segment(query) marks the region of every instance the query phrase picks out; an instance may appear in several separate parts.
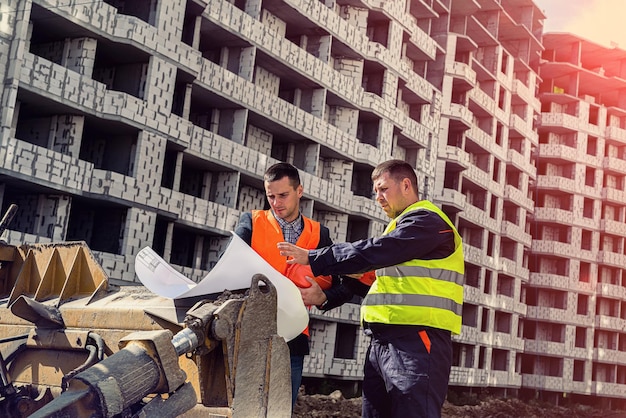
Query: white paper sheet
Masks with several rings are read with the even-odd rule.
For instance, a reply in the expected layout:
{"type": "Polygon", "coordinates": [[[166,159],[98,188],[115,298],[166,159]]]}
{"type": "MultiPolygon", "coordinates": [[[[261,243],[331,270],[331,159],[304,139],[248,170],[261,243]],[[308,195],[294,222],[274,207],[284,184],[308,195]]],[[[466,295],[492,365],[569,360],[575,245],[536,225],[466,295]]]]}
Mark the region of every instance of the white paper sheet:
{"type": "Polygon", "coordinates": [[[250,288],[252,276],[258,273],[265,275],[277,289],[277,333],[288,341],[299,335],[306,327],[308,323],[308,313],[302,301],[301,293],[291,280],[281,274],[272,267],[237,235],[231,231],[233,238],[213,269],[197,284],[177,271],[154,252],[150,247],[146,247],[137,254],[135,262],[135,272],[140,281],[155,294],[174,299],[218,293],[228,290],[236,290],[250,288]]]}

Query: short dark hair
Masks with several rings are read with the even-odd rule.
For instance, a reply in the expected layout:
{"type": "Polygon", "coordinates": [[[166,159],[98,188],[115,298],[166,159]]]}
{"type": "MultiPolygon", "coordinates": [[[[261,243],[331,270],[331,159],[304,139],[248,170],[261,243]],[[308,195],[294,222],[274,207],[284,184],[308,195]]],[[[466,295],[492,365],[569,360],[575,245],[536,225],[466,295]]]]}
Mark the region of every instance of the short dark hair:
{"type": "Polygon", "coordinates": [[[404,178],[408,178],[416,193],[418,193],[417,176],[412,166],[403,160],[395,159],[386,161],[378,165],[372,172],[371,179],[374,181],[385,173],[389,173],[389,176],[397,182],[401,182],[404,178]]]}
{"type": "Polygon", "coordinates": [[[295,188],[301,184],[299,173],[297,168],[289,163],[281,162],[273,165],[267,169],[264,175],[264,181],[271,182],[280,180],[285,177],[289,177],[291,185],[295,188]]]}

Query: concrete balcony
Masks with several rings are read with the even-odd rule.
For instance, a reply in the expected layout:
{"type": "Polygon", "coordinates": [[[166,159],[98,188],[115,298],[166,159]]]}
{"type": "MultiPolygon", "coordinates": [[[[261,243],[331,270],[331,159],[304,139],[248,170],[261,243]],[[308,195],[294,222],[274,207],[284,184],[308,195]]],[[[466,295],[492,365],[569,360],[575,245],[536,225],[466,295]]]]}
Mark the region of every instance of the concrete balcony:
{"type": "Polygon", "coordinates": [[[572,279],[568,276],[563,276],[554,274],[544,273],[538,273],[534,272],[530,274],[529,284],[534,287],[546,288],[551,289],[572,290],[572,279]]]}
{"type": "Polygon", "coordinates": [[[464,129],[467,129],[471,128],[473,121],[473,114],[469,109],[462,105],[455,103],[451,103],[443,106],[442,116],[449,118],[452,125],[458,125],[464,129]]]}
{"type": "Polygon", "coordinates": [[[608,397],[623,398],[626,391],[626,384],[622,384],[602,382],[593,382],[592,389],[592,393],[596,395],[604,397],[608,397]]]}
{"type": "Polygon", "coordinates": [[[476,113],[480,115],[487,116],[491,116],[495,115],[496,103],[493,98],[492,98],[479,88],[475,88],[469,92],[468,96],[470,100],[478,105],[478,107],[470,105],[471,109],[476,113]]]}
{"type": "Polygon", "coordinates": [[[626,364],[626,352],[621,351],[616,348],[612,349],[606,348],[593,348],[593,360],[604,363],[614,364],[621,365],[626,364]]]}
{"type": "Polygon", "coordinates": [[[500,145],[496,144],[495,139],[490,135],[485,132],[481,129],[476,126],[472,126],[465,134],[467,138],[495,156],[497,158],[501,160],[506,160],[506,152],[500,145]]]}
{"type": "Polygon", "coordinates": [[[598,126],[590,123],[585,123],[583,120],[580,125],[582,131],[583,131],[594,136],[600,136],[604,133],[604,129],[602,129],[598,126]]]}
{"type": "Polygon", "coordinates": [[[470,222],[483,226],[490,231],[497,232],[497,224],[496,220],[488,216],[487,212],[474,206],[467,203],[461,216],[466,219],[470,220],[470,222]]]}
{"type": "Polygon", "coordinates": [[[501,229],[500,231],[503,235],[513,239],[521,243],[526,247],[530,247],[532,242],[532,238],[530,234],[525,233],[523,229],[519,226],[511,222],[507,221],[503,221],[501,225],[501,229]]]}
{"type": "Polygon", "coordinates": [[[569,352],[568,346],[564,343],[545,341],[526,339],[525,341],[524,352],[528,354],[535,353],[542,355],[555,356],[562,357],[564,353],[569,352]]]}
{"type": "MultiPolygon", "coordinates": [[[[562,324],[574,324],[583,326],[583,322],[578,321],[579,317],[578,315],[572,316],[567,310],[542,306],[528,306],[527,311],[527,319],[537,320],[551,322],[562,324]]],[[[593,318],[586,318],[587,322],[593,323],[593,318]]]]}
{"type": "Polygon", "coordinates": [[[626,129],[624,129],[614,126],[607,126],[605,130],[605,136],[607,140],[611,140],[616,141],[623,143],[626,143],[626,129]]]}
{"type": "Polygon", "coordinates": [[[567,225],[571,225],[573,222],[573,212],[561,209],[551,208],[535,207],[534,212],[534,217],[536,221],[551,222],[567,225]]]}
{"type": "Polygon", "coordinates": [[[465,195],[458,191],[450,189],[443,189],[441,194],[435,197],[435,200],[449,206],[453,206],[455,208],[459,210],[463,210],[467,204],[466,201],[465,195]]]}
{"type": "Polygon", "coordinates": [[[543,189],[556,190],[571,194],[575,194],[579,190],[577,190],[575,181],[572,179],[561,177],[553,176],[539,175],[537,179],[537,184],[538,188],[543,189]]]}
{"type": "Polygon", "coordinates": [[[511,371],[505,370],[488,370],[488,382],[487,382],[489,386],[498,387],[519,388],[521,385],[521,375],[511,373],[511,371]]]}
{"type": "Polygon", "coordinates": [[[601,231],[622,236],[626,236],[626,223],[618,221],[607,219],[600,219],[600,229],[601,231]]]}
{"type": "Polygon", "coordinates": [[[604,157],[603,162],[603,167],[605,170],[609,170],[613,172],[616,172],[620,174],[626,174],[626,161],[622,159],[613,157],[604,157]]]}
{"type": "MultiPolygon", "coordinates": [[[[412,32],[409,41],[419,49],[423,54],[425,59],[431,60],[435,61],[437,49],[436,43],[430,36],[419,27],[416,25],[412,25],[412,32]]],[[[382,2],[385,3],[392,3],[390,2],[382,2]]],[[[407,15],[404,12],[403,15],[407,15]]]]}
{"type": "Polygon", "coordinates": [[[534,388],[540,390],[563,392],[564,388],[565,380],[561,377],[546,376],[542,375],[532,374],[522,374],[522,386],[526,388],[534,388]]]}
{"type": "Polygon", "coordinates": [[[553,132],[562,133],[570,132],[571,133],[578,132],[580,129],[581,120],[575,116],[567,114],[559,113],[542,113],[541,118],[541,128],[548,129],[553,132]]]}
{"type": "Polygon", "coordinates": [[[460,92],[470,90],[476,86],[476,73],[471,68],[468,64],[460,62],[453,62],[450,64],[446,65],[445,72],[453,78],[453,92],[460,92]]]}
{"type": "Polygon", "coordinates": [[[451,385],[456,385],[474,387],[487,387],[489,383],[488,374],[486,370],[477,369],[473,368],[467,368],[453,367],[451,371],[449,379],[451,385]]]}
{"type": "Polygon", "coordinates": [[[537,171],[536,167],[532,165],[530,159],[520,154],[514,150],[508,150],[507,155],[507,162],[513,165],[513,166],[526,173],[531,177],[535,177],[537,171]]]}
{"type": "Polygon", "coordinates": [[[539,112],[541,108],[541,103],[538,97],[535,96],[534,92],[531,92],[530,88],[525,85],[521,80],[515,79],[512,84],[512,93],[520,97],[524,102],[529,104],[533,109],[539,112]]]}
{"type": "Polygon", "coordinates": [[[410,76],[406,81],[406,87],[413,93],[418,96],[418,100],[422,103],[430,103],[432,99],[433,91],[433,85],[425,79],[419,75],[412,71],[410,71],[410,76]]]}
{"type": "Polygon", "coordinates": [[[538,155],[542,160],[546,159],[553,160],[562,160],[575,163],[580,161],[577,149],[566,145],[560,144],[540,144],[538,150],[538,155]]]}
{"type": "Polygon", "coordinates": [[[464,286],[464,300],[465,302],[477,305],[484,306],[487,304],[487,300],[489,299],[489,295],[487,295],[481,290],[474,287],[468,286],[464,286]]]}
{"type": "Polygon", "coordinates": [[[566,243],[554,241],[544,240],[536,240],[536,239],[532,241],[532,249],[533,253],[537,253],[557,256],[570,258],[575,256],[579,252],[578,248],[570,243],[566,243]]]}
{"type": "Polygon", "coordinates": [[[464,240],[463,247],[464,257],[467,262],[481,266],[485,264],[486,259],[484,250],[480,248],[475,247],[468,244],[464,240]]]}
{"type": "Polygon", "coordinates": [[[524,339],[515,336],[516,332],[513,332],[513,334],[506,334],[508,333],[493,331],[495,332],[489,332],[489,341],[491,346],[494,347],[520,351],[524,351],[524,339]]]}
{"type": "Polygon", "coordinates": [[[524,192],[511,185],[504,185],[504,198],[508,200],[529,211],[532,211],[534,207],[534,201],[526,196],[524,192]]]}
{"type": "Polygon", "coordinates": [[[528,281],[529,275],[529,271],[527,268],[523,267],[521,263],[504,257],[498,257],[494,264],[494,269],[500,272],[515,276],[519,278],[523,281],[528,281]]]}
{"type": "Polygon", "coordinates": [[[464,176],[470,180],[474,183],[482,187],[486,190],[490,190],[491,184],[491,180],[490,173],[486,172],[475,166],[471,165],[464,173],[464,176]]]}
{"type": "Polygon", "coordinates": [[[518,132],[522,136],[530,139],[534,134],[532,126],[532,122],[528,122],[523,119],[519,116],[515,114],[511,114],[509,120],[509,125],[510,129],[518,132]]]}
{"type": "Polygon", "coordinates": [[[591,395],[592,391],[593,384],[590,380],[586,380],[583,382],[567,381],[566,383],[571,393],[576,393],[580,394],[591,395]]]}
{"type": "Polygon", "coordinates": [[[597,262],[601,264],[605,264],[611,266],[619,267],[623,268],[626,264],[626,255],[618,253],[606,251],[599,251],[597,255],[597,262]]]}
{"type": "Polygon", "coordinates": [[[601,192],[601,199],[609,202],[618,204],[623,205],[626,200],[626,192],[619,190],[604,187],[601,192]]]}
{"type": "Polygon", "coordinates": [[[439,158],[455,166],[460,170],[464,170],[471,166],[470,159],[468,153],[461,149],[453,146],[445,146],[445,154],[439,154],[439,158]]]}
{"type": "MultiPolygon", "coordinates": [[[[579,227],[595,231],[600,231],[600,224],[599,213],[595,213],[594,218],[582,217],[574,217],[572,221],[572,226],[579,227]]],[[[598,199],[594,196],[590,197],[594,199],[598,199]]],[[[586,196],[589,197],[591,196],[586,196]]]]}
{"type": "Polygon", "coordinates": [[[356,145],[356,159],[361,162],[369,163],[370,165],[375,166],[384,161],[385,158],[380,150],[372,145],[359,142],[356,145]]]}
{"type": "Polygon", "coordinates": [[[595,324],[596,329],[600,329],[604,330],[613,331],[620,333],[626,329],[626,319],[614,317],[603,315],[595,315],[595,324]]]}
{"type": "Polygon", "coordinates": [[[626,287],[611,284],[607,283],[596,283],[596,293],[600,296],[622,300],[626,300],[626,287]]]}
{"type": "Polygon", "coordinates": [[[345,207],[355,213],[360,213],[385,223],[388,219],[385,214],[381,207],[371,199],[366,197],[352,194],[350,197],[350,207],[345,207]]]}

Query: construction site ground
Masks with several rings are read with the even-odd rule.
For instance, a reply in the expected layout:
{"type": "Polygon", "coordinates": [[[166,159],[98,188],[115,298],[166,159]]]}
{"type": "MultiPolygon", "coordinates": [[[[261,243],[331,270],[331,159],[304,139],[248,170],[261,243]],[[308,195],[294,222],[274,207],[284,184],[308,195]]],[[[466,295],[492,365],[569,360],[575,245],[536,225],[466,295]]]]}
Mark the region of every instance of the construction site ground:
{"type": "MultiPolygon", "coordinates": [[[[626,418],[626,411],[612,411],[602,410],[580,405],[564,406],[555,406],[537,402],[523,402],[517,399],[504,399],[488,398],[475,402],[471,405],[454,405],[446,401],[442,413],[442,418],[626,418]]],[[[312,395],[300,394],[294,409],[293,418],[356,418],[361,417],[361,398],[345,398],[339,390],[327,395],[312,395]]]]}

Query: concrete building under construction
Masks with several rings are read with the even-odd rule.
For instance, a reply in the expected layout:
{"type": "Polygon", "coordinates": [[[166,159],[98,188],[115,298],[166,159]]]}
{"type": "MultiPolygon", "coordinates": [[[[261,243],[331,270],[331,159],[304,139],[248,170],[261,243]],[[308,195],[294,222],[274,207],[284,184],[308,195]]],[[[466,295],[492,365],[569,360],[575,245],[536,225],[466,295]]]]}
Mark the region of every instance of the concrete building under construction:
{"type": "MultiPolygon", "coordinates": [[[[198,281],[218,261],[241,212],[266,207],[262,174],[272,163],[285,160],[300,168],[305,192],[301,212],[329,226],[334,241],[351,241],[380,234],[388,220],[372,199],[371,170],[389,157],[404,159],[416,168],[422,197],[438,203],[456,224],[464,240],[466,279],[462,335],[456,339],[450,387],[460,392],[486,390],[498,394],[519,394],[557,401],[565,394],[587,403],[597,399],[622,405],[626,399],[626,276],[623,271],[625,249],[626,101],[624,78],[626,50],[603,48],[571,35],[543,35],[544,15],[531,0],[95,0],[91,1],[5,0],[0,5],[0,199],[3,211],[14,202],[20,209],[4,239],[11,243],[85,240],[111,278],[120,283],[135,281],[134,258],[147,245],[188,277],[198,281]]],[[[327,313],[311,310],[311,355],[305,359],[305,377],[331,379],[352,384],[360,380],[367,341],[360,330],[357,300],[327,313]]]]}

